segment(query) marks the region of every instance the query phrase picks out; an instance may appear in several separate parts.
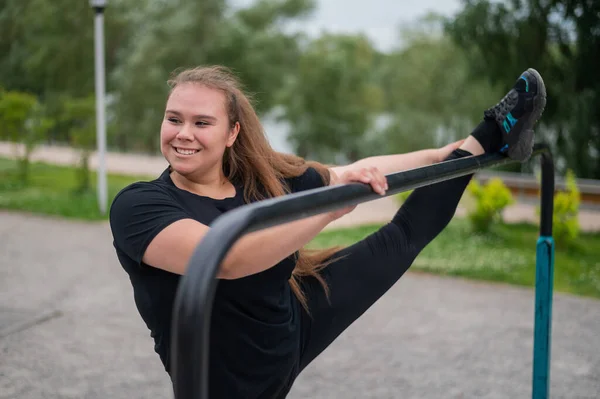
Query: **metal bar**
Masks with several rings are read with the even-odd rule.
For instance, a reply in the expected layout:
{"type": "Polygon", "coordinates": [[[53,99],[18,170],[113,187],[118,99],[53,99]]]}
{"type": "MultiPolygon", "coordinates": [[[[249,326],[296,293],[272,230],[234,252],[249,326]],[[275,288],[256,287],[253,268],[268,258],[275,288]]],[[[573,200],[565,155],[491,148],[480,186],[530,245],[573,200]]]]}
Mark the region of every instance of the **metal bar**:
{"type": "MultiPolygon", "coordinates": [[[[171,353],[174,391],[176,399],[208,399],[208,360],[210,320],[216,286],[218,282],[216,278],[220,264],[233,244],[246,233],[340,208],[380,198],[368,185],[354,183],[305,191],[258,202],[235,209],[216,219],[211,228],[196,248],[190,260],[186,274],[181,280],[175,300],[172,324],[172,340],[171,353]]],[[[484,168],[515,162],[499,154],[485,154],[457,159],[389,175],[387,196],[473,173],[484,168]]],[[[535,145],[533,156],[549,151],[545,145],[535,145]]]]}
{"type": "Polygon", "coordinates": [[[536,254],[536,277],[535,300],[534,335],[533,366],[532,399],[547,399],[549,395],[551,338],[552,294],[553,288],[554,244],[553,237],[545,236],[540,236],[537,243],[536,254]]]}
{"type": "Polygon", "coordinates": [[[552,155],[548,152],[543,152],[541,158],[541,168],[542,172],[541,193],[540,235],[551,237],[552,235],[553,208],[554,202],[555,180],[554,165],[552,155]]]}
{"type": "Polygon", "coordinates": [[[540,221],[540,236],[537,243],[536,254],[536,277],[535,300],[534,330],[533,370],[532,393],[532,399],[548,399],[549,393],[551,342],[552,306],[554,266],[554,241],[552,237],[552,226],[554,191],[554,166],[550,152],[544,152],[542,156],[541,208],[540,221]]]}

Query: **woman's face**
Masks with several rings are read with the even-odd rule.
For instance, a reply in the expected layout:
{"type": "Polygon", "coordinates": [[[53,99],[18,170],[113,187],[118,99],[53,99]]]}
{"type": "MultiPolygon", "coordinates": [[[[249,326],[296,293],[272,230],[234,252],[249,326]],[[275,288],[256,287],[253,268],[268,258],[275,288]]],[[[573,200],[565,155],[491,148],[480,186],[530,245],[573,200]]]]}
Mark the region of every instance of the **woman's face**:
{"type": "Polygon", "coordinates": [[[223,92],[198,84],[187,83],[176,86],[167,101],[165,113],[161,128],[161,151],[174,171],[184,176],[191,175],[206,174],[212,171],[221,169],[225,149],[232,146],[239,131],[239,123],[232,127],[229,126],[229,120],[225,105],[227,101],[223,92]]]}

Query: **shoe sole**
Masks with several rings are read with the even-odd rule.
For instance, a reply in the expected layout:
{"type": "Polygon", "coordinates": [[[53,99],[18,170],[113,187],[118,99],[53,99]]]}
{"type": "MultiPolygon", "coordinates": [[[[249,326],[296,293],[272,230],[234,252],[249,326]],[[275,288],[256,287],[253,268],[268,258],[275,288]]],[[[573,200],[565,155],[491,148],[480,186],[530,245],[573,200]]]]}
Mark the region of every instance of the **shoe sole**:
{"type": "Polygon", "coordinates": [[[522,162],[527,160],[531,155],[533,150],[534,142],[533,138],[534,134],[533,128],[535,124],[540,118],[546,106],[546,90],[544,82],[540,74],[534,68],[530,68],[526,71],[534,76],[537,81],[538,94],[534,98],[534,106],[530,117],[526,118],[523,128],[516,142],[509,146],[508,155],[511,159],[517,160],[522,162]]]}

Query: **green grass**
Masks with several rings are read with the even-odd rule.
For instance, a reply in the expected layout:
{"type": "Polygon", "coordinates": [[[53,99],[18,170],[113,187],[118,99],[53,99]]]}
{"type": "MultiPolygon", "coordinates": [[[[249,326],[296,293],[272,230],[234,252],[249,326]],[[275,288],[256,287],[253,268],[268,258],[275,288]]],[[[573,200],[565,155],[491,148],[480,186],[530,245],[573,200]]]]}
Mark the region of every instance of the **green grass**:
{"type": "MultiPolygon", "coordinates": [[[[0,209],[16,210],[40,214],[53,215],[88,220],[102,220],[107,218],[99,212],[95,189],[96,185],[96,172],[91,173],[93,191],[82,193],[76,193],[77,184],[76,169],[72,167],[51,165],[43,163],[31,163],[29,183],[25,186],[19,181],[16,161],[5,158],[0,158],[0,209]]],[[[124,187],[131,183],[150,178],[141,176],[128,176],[109,174],[107,178],[108,192],[108,207],[112,201],[115,195],[124,187]]]]}
{"type": "MultiPolygon", "coordinates": [[[[493,281],[532,287],[535,283],[535,259],[538,230],[536,226],[525,224],[495,225],[492,234],[481,236],[472,234],[467,219],[454,219],[449,225],[416,259],[412,269],[436,274],[458,276],[472,279],[493,281]]],[[[555,291],[600,298],[600,233],[581,234],[576,246],[568,249],[559,248],[555,250],[555,291]]],[[[355,228],[325,231],[315,238],[310,246],[320,248],[337,245],[350,245],[378,229],[380,225],[370,225],[355,228]]]]}

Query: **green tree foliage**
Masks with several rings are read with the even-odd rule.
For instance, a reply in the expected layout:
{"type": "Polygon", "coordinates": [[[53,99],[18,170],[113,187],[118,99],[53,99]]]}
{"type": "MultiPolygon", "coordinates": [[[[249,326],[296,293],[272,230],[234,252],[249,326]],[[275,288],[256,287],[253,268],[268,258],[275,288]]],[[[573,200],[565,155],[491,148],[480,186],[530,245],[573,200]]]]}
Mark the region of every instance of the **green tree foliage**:
{"type": "Polygon", "coordinates": [[[80,150],[80,155],[79,164],[77,170],[77,183],[76,192],[81,193],[90,191],[91,187],[91,180],[89,162],[90,156],[96,145],[95,102],[93,97],[77,98],[72,98],[66,99],[63,103],[63,108],[61,120],[68,131],[72,146],[80,150]]]}
{"type": "MultiPolygon", "coordinates": [[[[0,6],[0,84],[8,90],[17,90],[32,93],[44,104],[48,114],[59,116],[63,96],[80,97],[90,95],[94,90],[94,12],[90,7],[88,1],[56,0],[2,0],[0,6]]],[[[107,75],[111,75],[127,42],[132,36],[134,25],[129,24],[136,6],[155,0],[141,0],[134,2],[123,0],[110,0],[105,12],[105,63],[107,75]]],[[[69,142],[70,138],[59,123],[49,133],[49,138],[55,141],[69,142]]],[[[108,91],[112,90],[111,80],[108,80],[108,91]]]]}
{"type": "Polygon", "coordinates": [[[341,155],[349,161],[353,161],[364,155],[368,142],[368,134],[373,130],[376,113],[381,108],[382,92],[373,79],[375,52],[368,40],[360,36],[336,35],[326,35],[309,43],[302,55],[296,69],[292,73],[282,100],[284,110],[283,118],[291,124],[290,138],[299,155],[331,162],[336,155],[341,155]]]}
{"type": "Polygon", "coordinates": [[[19,161],[19,176],[22,184],[27,184],[29,175],[29,162],[33,151],[38,143],[45,139],[47,132],[52,128],[54,121],[47,116],[46,108],[37,101],[36,97],[28,93],[24,93],[15,91],[6,91],[0,97],[0,139],[11,142],[15,144],[15,154],[19,161]]]}
{"type": "Polygon", "coordinates": [[[111,132],[111,143],[121,149],[134,149],[154,152],[158,150],[157,132],[160,124],[168,91],[166,81],[175,69],[200,65],[217,64],[225,65],[234,70],[255,98],[259,111],[265,111],[273,106],[275,96],[290,68],[298,60],[299,50],[295,36],[284,32],[283,26],[288,20],[308,12],[313,6],[313,0],[261,0],[246,8],[228,14],[224,0],[209,0],[201,1],[181,0],[172,2],[149,2],[142,12],[145,21],[153,21],[141,25],[134,39],[130,41],[125,53],[127,54],[113,76],[116,83],[114,112],[115,123],[111,132]]]}
{"type": "Polygon", "coordinates": [[[15,143],[19,142],[25,129],[26,122],[33,107],[37,100],[34,95],[13,91],[3,92],[0,98],[0,136],[4,140],[10,141],[15,143]]]}
{"type": "Polygon", "coordinates": [[[391,116],[391,122],[385,130],[382,136],[386,144],[385,148],[391,152],[403,152],[417,150],[432,146],[439,146],[466,136],[481,119],[483,115],[483,110],[495,104],[499,98],[500,92],[482,78],[473,78],[470,74],[469,64],[465,53],[450,40],[441,34],[442,21],[440,17],[433,14],[427,16],[413,25],[406,26],[401,30],[403,47],[383,56],[379,73],[381,84],[385,91],[386,112],[391,116]]]}
{"type": "MultiPolygon", "coordinates": [[[[235,8],[225,0],[110,0],[105,15],[109,148],[158,153],[158,132],[168,90],[166,81],[175,69],[200,65],[221,64],[233,69],[254,97],[258,111],[264,115],[273,110],[283,110],[282,116],[293,128],[292,140],[300,154],[329,160],[339,153],[350,159],[375,153],[403,152],[446,143],[466,135],[480,119],[483,110],[496,102],[525,67],[534,66],[545,76],[550,100],[540,130],[546,131],[562,168],[570,167],[581,177],[600,177],[600,80],[594,76],[600,68],[599,3],[580,0],[512,0],[508,2],[464,0],[463,10],[445,25],[450,35],[444,36],[442,17],[431,15],[402,29],[401,47],[388,53],[378,53],[365,38],[326,34],[312,41],[291,31],[290,23],[309,14],[315,8],[315,0],[258,0],[243,8],[235,8]]],[[[85,98],[94,92],[93,11],[86,0],[3,0],[0,6],[0,86],[10,91],[28,92],[36,96],[48,115],[61,115],[63,98],[85,98]]],[[[71,142],[70,130],[61,119],[48,134],[51,141],[71,142]]]]}
{"type": "Polygon", "coordinates": [[[230,18],[225,19],[224,24],[218,31],[216,44],[207,56],[209,63],[224,64],[236,71],[249,92],[254,94],[255,106],[260,113],[271,109],[276,105],[281,86],[299,60],[301,35],[285,33],[285,27],[291,20],[303,17],[313,10],[315,5],[315,0],[258,0],[249,7],[238,11],[230,18]]]}
{"type": "Polygon", "coordinates": [[[139,10],[139,16],[131,21],[138,27],[133,37],[124,48],[125,55],[112,76],[116,86],[111,113],[115,122],[109,132],[111,143],[120,149],[156,152],[159,147],[158,132],[168,89],[166,82],[171,72],[177,68],[206,63],[206,54],[212,42],[211,33],[217,31],[223,18],[224,0],[209,0],[200,2],[184,0],[170,2],[158,1],[147,1],[139,10]]]}
{"type": "MultiPolygon", "coordinates": [[[[25,91],[41,96],[57,93],[67,93],[74,96],[88,95],[94,88],[94,35],[93,12],[88,1],[56,0],[3,0],[0,4],[0,54],[0,84],[8,90],[18,90],[25,91]]],[[[127,10],[133,9],[132,3],[124,0],[111,0],[106,10],[105,24],[106,40],[106,65],[109,72],[113,69],[116,63],[119,48],[128,37],[127,10]]]]}
{"type": "MultiPolygon", "coordinates": [[[[277,92],[282,86],[290,66],[296,64],[300,53],[297,35],[285,32],[289,21],[307,14],[314,8],[314,0],[260,0],[243,9],[234,9],[224,0],[141,0],[134,2],[126,0],[110,0],[105,11],[105,38],[108,103],[109,107],[108,121],[109,145],[123,150],[158,151],[158,133],[167,91],[166,81],[176,68],[213,64],[222,64],[234,69],[255,97],[258,111],[266,111],[273,107],[277,92]]],[[[32,93],[45,103],[50,113],[60,115],[63,97],[82,98],[94,92],[94,17],[88,1],[54,0],[7,0],[0,3],[0,87],[32,93]]],[[[69,129],[59,123],[50,136],[55,141],[70,142],[69,129]]]]}
{"type": "Polygon", "coordinates": [[[548,93],[548,102],[543,119],[543,128],[538,129],[553,146],[558,157],[580,177],[600,178],[600,81],[597,77],[600,66],[600,2],[584,0],[516,0],[502,2],[483,0],[463,0],[464,8],[456,17],[448,22],[447,29],[459,45],[469,52],[473,76],[487,76],[491,82],[508,88],[522,71],[529,67],[537,68],[544,75],[548,93]]]}

